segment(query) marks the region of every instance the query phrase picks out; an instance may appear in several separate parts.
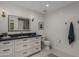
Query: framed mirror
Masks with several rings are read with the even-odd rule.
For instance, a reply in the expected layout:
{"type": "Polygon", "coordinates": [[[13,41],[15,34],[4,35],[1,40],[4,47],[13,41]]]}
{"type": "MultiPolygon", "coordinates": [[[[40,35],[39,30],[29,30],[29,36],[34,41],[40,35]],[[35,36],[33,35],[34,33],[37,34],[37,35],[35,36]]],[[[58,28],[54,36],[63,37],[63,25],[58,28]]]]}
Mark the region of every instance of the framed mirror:
{"type": "Polygon", "coordinates": [[[8,15],[8,31],[29,31],[30,29],[30,19],[17,16],[12,15],[8,15]]]}

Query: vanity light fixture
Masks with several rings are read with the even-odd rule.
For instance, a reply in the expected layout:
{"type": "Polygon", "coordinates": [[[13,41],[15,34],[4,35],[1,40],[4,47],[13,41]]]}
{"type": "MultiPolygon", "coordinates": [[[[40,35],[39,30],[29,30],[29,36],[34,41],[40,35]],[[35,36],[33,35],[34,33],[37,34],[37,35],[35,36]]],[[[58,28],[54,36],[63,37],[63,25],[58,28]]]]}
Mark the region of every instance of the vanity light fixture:
{"type": "Polygon", "coordinates": [[[34,19],[34,17],[32,20],[33,23],[34,19]]]}
{"type": "Polygon", "coordinates": [[[2,17],[5,17],[5,12],[3,8],[2,13],[2,17]]]}
{"type": "MultiPolygon", "coordinates": [[[[49,6],[49,4],[46,4],[45,7],[48,8],[49,6]]],[[[43,11],[43,12],[47,12],[47,9],[46,9],[44,10],[43,11]]]]}

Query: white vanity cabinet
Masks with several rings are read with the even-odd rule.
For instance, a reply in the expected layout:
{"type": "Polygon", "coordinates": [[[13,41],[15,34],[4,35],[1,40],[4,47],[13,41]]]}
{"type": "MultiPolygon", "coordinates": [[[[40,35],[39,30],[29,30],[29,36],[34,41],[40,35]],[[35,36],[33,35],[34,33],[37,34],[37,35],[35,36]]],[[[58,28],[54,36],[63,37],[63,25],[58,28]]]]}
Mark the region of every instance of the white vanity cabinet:
{"type": "Polygon", "coordinates": [[[35,38],[37,37],[32,37],[34,38],[27,38],[21,39],[17,40],[19,39],[15,40],[15,56],[18,57],[25,57],[33,54],[41,50],[41,38],[39,37],[35,38]]]}
{"type": "Polygon", "coordinates": [[[27,38],[17,39],[13,40],[5,41],[0,42],[0,57],[14,57],[12,56],[17,57],[26,57],[31,55],[37,52],[41,51],[41,37],[30,37],[32,38],[27,38]]]}

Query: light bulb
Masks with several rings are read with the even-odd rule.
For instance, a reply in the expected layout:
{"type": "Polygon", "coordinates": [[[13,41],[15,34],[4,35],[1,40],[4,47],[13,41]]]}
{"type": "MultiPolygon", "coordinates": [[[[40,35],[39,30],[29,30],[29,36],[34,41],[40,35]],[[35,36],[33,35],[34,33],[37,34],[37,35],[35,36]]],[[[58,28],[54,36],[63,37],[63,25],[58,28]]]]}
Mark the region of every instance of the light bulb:
{"type": "Polygon", "coordinates": [[[49,7],[49,4],[44,5],[47,7],[49,7]]]}
{"type": "Polygon", "coordinates": [[[4,12],[4,9],[1,11],[4,12]]]}

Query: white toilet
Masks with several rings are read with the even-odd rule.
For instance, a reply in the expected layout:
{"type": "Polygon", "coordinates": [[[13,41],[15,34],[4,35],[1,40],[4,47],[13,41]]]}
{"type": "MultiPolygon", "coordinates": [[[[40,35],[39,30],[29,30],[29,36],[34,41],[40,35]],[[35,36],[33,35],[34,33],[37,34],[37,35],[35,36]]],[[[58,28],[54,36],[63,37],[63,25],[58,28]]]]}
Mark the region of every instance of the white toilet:
{"type": "Polygon", "coordinates": [[[51,49],[50,48],[50,42],[51,41],[47,40],[42,41],[44,42],[45,48],[47,50],[51,49]]]}

